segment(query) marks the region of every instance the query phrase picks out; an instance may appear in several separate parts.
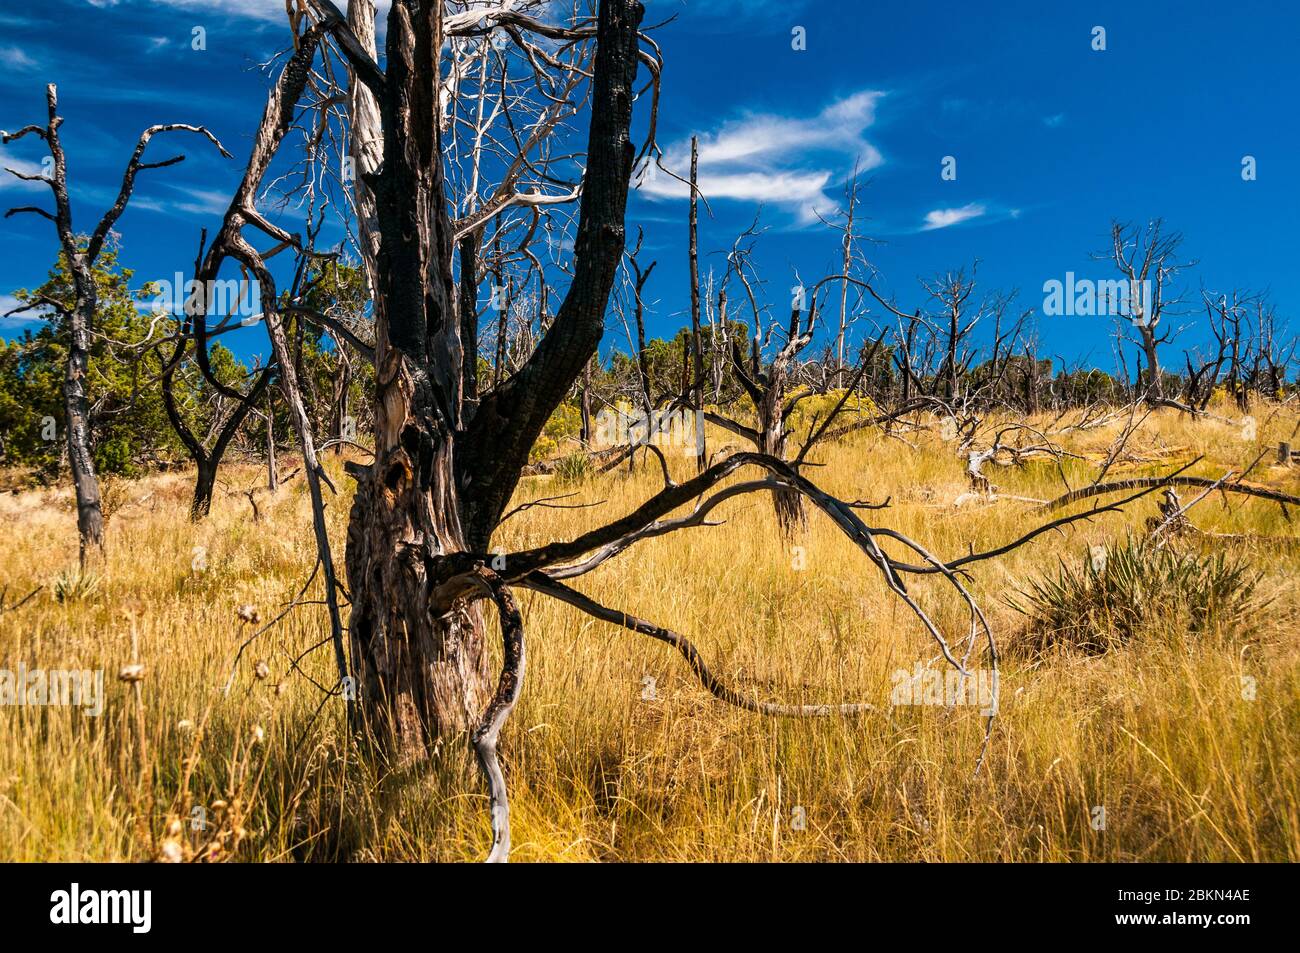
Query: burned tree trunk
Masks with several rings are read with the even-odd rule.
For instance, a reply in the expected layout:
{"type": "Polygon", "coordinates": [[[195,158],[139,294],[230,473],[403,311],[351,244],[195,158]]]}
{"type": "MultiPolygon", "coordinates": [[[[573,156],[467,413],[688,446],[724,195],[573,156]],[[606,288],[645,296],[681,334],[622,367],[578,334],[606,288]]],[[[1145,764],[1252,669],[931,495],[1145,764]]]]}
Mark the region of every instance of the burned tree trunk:
{"type": "MultiPolygon", "coordinates": [[[[92,455],[88,402],[85,385],[88,368],[89,342],[88,316],[95,314],[96,300],[93,278],[84,260],[70,264],[76,286],[77,302],[68,314],[69,344],[62,389],[66,419],[68,458],[76,497],[81,563],[85,563],[90,551],[103,547],[104,524],[99,486],[92,455]]],[[[53,110],[53,90],[51,86],[51,110],[53,110]]]]}
{"type": "Polygon", "coordinates": [[[387,25],[387,64],[380,100],[384,162],[368,182],[377,210],[375,461],[358,486],[350,518],[346,560],[352,602],[351,643],[361,714],[400,761],[420,758],[434,740],[476,724],[491,695],[483,618],[465,586],[443,586],[445,568],[466,552],[485,554],[537,435],[596,351],[603,329],[604,312],[624,242],[623,217],[634,151],[628,138],[641,6],[627,0],[606,0],[600,5],[587,168],[582,190],[572,283],[555,320],[523,367],[473,404],[464,399],[463,364],[476,358],[465,351],[451,268],[453,231],[447,210],[437,109],[443,32],[442,5],[432,0],[394,0],[387,25]]]}
{"type": "Polygon", "coordinates": [[[700,309],[700,288],[698,258],[698,148],[697,137],[692,136],[691,143],[688,252],[690,276],[691,346],[693,354],[693,379],[689,392],[692,405],[695,409],[695,451],[698,470],[702,472],[706,467],[707,449],[702,412],[704,403],[704,373],[700,309]]]}
{"type": "Polygon", "coordinates": [[[63,316],[70,335],[62,388],[66,420],[68,458],[76,496],[81,562],[84,566],[90,554],[103,549],[104,523],[99,486],[93,460],[89,404],[86,389],[91,329],[96,317],[98,298],[93,269],[106,240],[130,201],[139,171],[169,166],[184,160],[183,155],[156,162],[144,163],[143,155],[156,134],[179,130],[201,134],[228,155],[211,133],[203,127],[181,124],[151,125],[141,135],[124,172],[117,197],[83,245],[74,230],[69,195],[66,157],[62,147],[56,86],[49,84],[46,88],[48,122],[46,126],[29,125],[13,134],[4,134],[0,139],[5,144],[32,133],[47,143],[52,161],[52,175],[31,175],[10,170],[17,178],[45,183],[53,191],[55,214],[32,205],[8,210],[5,217],[21,212],[37,214],[53,222],[73,281],[73,301],[70,305],[40,297],[27,306],[51,306],[63,316]]]}
{"type": "Polygon", "coordinates": [[[191,519],[198,521],[209,514],[215,486],[216,478],[218,468],[216,460],[205,456],[197,461],[195,488],[191,508],[191,519]]]}
{"type": "MultiPolygon", "coordinates": [[[[785,403],[785,382],[783,374],[780,378],[772,380],[757,404],[758,413],[759,435],[758,448],[760,452],[782,460],[786,459],[787,432],[784,413],[785,403]]],[[[774,509],[777,520],[783,534],[789,536],[806,527],[807,518],[801,494],[796,490],[786,486],[772,491],[774,509]]]]}
{"type": "Polygon", "coordinates": [[[589,361],[583,373],[579,396],[580,412],[580,441],[583,447],[590,447],[593,437],[592,428],[591,393],[592,361],[589,361]]]}
{"type": "Polygon", "coordinates": [[[1150,327],[1143,326],[1139,328],[1143,352],[1146,360],[1146,369],[1148,377],[1146,391],[1153,400],[1163,398],[1163,372],[1160,365],[1155,334],[1150,327]]]}

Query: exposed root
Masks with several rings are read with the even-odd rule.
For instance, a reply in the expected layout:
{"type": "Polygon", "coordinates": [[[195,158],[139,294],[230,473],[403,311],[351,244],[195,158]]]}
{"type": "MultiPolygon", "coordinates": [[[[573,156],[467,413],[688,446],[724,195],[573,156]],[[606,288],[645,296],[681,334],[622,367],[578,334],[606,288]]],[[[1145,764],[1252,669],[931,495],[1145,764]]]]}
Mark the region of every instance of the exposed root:
{"type": "Polygon", "coordinates": [[[525,667],[525,643],[521,616],[512,596],[500,577],[479,563],[470,573],[496,605],[500,617],[503,645],[503,664],[497,687],[471,739],[480,765],[487,780],[491,802],[492,845],[486,863],[503,863],[509,860],[510,837],[508,791],[497,753],[499,733],[512,712],[521,692],[525,667]]]}

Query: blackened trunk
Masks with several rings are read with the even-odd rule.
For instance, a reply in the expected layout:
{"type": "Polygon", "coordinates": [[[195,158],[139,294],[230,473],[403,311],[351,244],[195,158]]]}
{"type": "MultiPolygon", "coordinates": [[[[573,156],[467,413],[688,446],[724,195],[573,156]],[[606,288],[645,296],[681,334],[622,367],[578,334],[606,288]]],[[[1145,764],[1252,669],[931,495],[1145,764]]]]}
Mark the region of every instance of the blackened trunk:
{"type": "Polygon", "coordinates": [[[395,350],[384,348],[385,358],[377,372],[376,429],[377,458],[369,476],[358,485],[349,522],[346,556],[349,587],[353,600],[350,628],[352,667],[356,676],[360,715],[400,763],[420,759],[436,740],[473,727],[491,692],[482,614],[462,599],[445,604],[431,592],[430,567],[436,558],[465,550],[453,471],[451,442],[428,424],[439,416],[411,363],[395,350]]]}
{"type": "Polygon", "coordinates": [[[1163,398],[1163,389],[1162,372],[1159,363],[1154,331],[1150,328],[1142,327],[1143,348],[1147,363],[1148,381],[1148,395],[1154,398],[1163,398]]]}
{"type": "Polygon", "coordinates": [[[483,617],[462,591],[438,584],[452,556],[469,551],[486,556],[493,531],[511,497],[534,441],[598,348],[610,291],[623,250],[627,188],[635,152],[628,136],[637,63],[637,31],[642,9],[628,0],[601,0],[591,98],[592,117],[570,288],[555,319],[522,367],[485,395],[466,394],[465,366],[477,358],[471,338],[468,288],[459,314],[452,273],[453,231],[448,215],[439,123],[443,4],[437,0],[393,0],[388,20],[385,89],[381,102],[383,163],[368,182],[374,195],[378,236],[375,264],[375,459],[357,487],[349,523],[346,562],[352,608],[349,630],[358,704],[354,709],[398,761],[421,759],[436,741],[477,724],[491,695],[483,617]]]}
{"type": "Polygon", "coordinates": [[[190,513],[191,521],[199,521],[209,515],[214,491],[219,460],[209,457],[203,457],[196,460],[197,466],[195,488],[190,513]]]}
{"type": "MultiPolygon", "coordinates": [[[[86,314],[94,314],[95,302],[93,295],[79,294],[75,309],[69,315],[70,340],[63,387],[64,404],[67,426],[68,459],[76,497],[79,540],[80,561],[84,567],[89,556],[103,547],[104,525],[100,491],[91,449],[91,434],[85,382],[88,368],[89,336],[86,314]]],[[[92,283],[87,267],[86,284],[92,283]]]]}
{"type": "Polygon", "coordinates": [[[593,436],[592,429],[591,401],[590,396],[591,372],[591,362],[589,362],[584,372],[580,394],[580,441],[584,448],[590,447],[593,436]]]}
{"type": "MultiPolygon", "coordinates": [[[[784,398],[784,386],[773,385],[768,387],[759,406],[759,416],[760,452],[785,460],[786,442],[785,422],[782,418],[784,398]]],[[[772,491],[774,510],[781,531],[787,538],[806,528],[807,519],[801,494],[796,490],[783,488],[772,491]]]]}

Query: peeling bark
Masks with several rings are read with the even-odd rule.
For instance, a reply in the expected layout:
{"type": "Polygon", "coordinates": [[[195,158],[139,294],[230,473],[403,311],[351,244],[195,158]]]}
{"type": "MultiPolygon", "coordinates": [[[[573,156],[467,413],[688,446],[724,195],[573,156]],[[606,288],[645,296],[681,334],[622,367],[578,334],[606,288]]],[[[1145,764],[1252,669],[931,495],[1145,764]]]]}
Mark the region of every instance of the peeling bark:
{"type": "Polygon", "coordinates": [[[603,330],[604,311],[623,244],[623,218],[633,153],[628,137],[641,5],[620,0],[601,3],[593,79],[591,130],[575,251],[573,282],[551,327],[523,367],[476,403],[477,375],[465,369],[477,359],[473,328],[475,233],[461,236],[461,288],[452,281],[454,230],[447,211],[438,105],[443,28],[442,4],[428,0],[395,0],[388,19],[385,94],[379,99],[384,163],[367,183],[374,195],[379,238],[375,257],[376,325],[375,462],[359,482],[349,522],[346,563],[352,602],[350,641],[362,716],[401,762],[420,758],[437,739],[474,727],[492,695],[482,615],[473,602],[484,595],[474,590],[439,591],[440,563],[465,551],[485,552],[539,432],[594,354],[603,330]]]}

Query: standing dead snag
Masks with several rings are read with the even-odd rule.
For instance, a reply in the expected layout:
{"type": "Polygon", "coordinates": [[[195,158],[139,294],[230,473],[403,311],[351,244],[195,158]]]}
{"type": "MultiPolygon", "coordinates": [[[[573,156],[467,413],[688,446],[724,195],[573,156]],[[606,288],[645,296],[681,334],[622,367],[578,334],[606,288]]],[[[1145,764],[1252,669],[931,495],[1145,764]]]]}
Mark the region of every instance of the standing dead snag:
{"type": "MultiPolygon", "coordinates": [[[[439,559],[470,549],[485,552],[539,432],[595,352],[603,330],[604,311],[623,246],[623,216],[634,151],[628,136],[637,63],[640,5],[623,0],[602,2],[596,26],[552,27],[509,9],[489,9],[471,19],[448,17],[434,0],[396,0],[388,16],[386,73],[366,65],[355,71],[378,101],[382,127],[383,163],[365,183],[374,196],[379,239],[376,260],[376,331],[375,462],[357,489],[348,533],[347,566],[353,606],[350,626],[354,667],[365,716],[400,758],[420,758],[433,738],[477,725],[489,693],[483,620],[472,604],[482,593],[437,590],[429,575],[439,559]],[[496,29],[528,48],[532,33],[580,44],[596,43],[588,153],[581,194],[572,283],[549,329],[520,369],[472,404],[465,399],[463,367],[477,356],[466,352],[452,269],[453,225],[448,215],[438,111],[446,37],[486,36],[496,29]]],[[[336,38],[347,28],[334,20],[336,38]]]]}
{"type": "MultiPolygon", "coordinates": [[[[754,331],[747,356],[735,338],[730,341],[730,371],[753,407],[756,424],[751,427],[720,412],[705,411],[701,403],[703,387],[684,389],[683,398],[700,418],[748,440],[758,452],[781,460],[785,459],[787,442],[792,433],[787,424],[804,394],[789,397],[801,352],[811,343],[817,314],[816,288],[808,301],[806,322],[804,315],[806,293],[802,287],[796,288],[792,298],[789,322],[783,330],[775,321],[765,331],[763,312],[754,291],[751,269],[752,238],[758,233],[756,222],[737,239],[728,257],[728,269],[722,281],[723,291],[733,275],[743,287],[753,315],[754,331]],[[765,365],[763,354],[768,342],[783,333],[784,341],[765,365]]],[[[776,486],[772,493],[774,510],[783,535],[791,535],[807,525],[801,496],[787,487],[776,486]]]]}
{"type": "MultiPolygon", "coordinates": [[[[799,378],[803,369],[799,358],[812,341],[818,317],[818,297],[825,285],[834,282],[865,284],[846,274],[825,277],[811,289],[796,286],[787,327],[781,328],[774,322],[764,333],[761,310],[753,290],[753,281],[747,277],[750,250],[738,240],[729,257],[729,269],[723,280],[724,287],[733,273],[743,286],[755,317],[755,331],[747,357],[736,340],[731,341],[730,370],[754,409],[756,424],[752,428],[719,412],[701,412],[705,420],[749,440],[760,454],[786,461],[788,440],[795,432],[790,422],[802,402],[835,380],[844,368],[836,366],[832,375],[823,378],[820,388],[809,386],[799,378]],[[766,363],[763,356],[766,343],[779,335],[785,339],[766,363]]],[[[844,393],[829,412],[813,421],[813,429],[791,464],[797,471],[814,445],[825,436],[847,432],[845,428],[828,434],[828,428],[845,409],[883,342],[883,335],[865,352],[844,393]]],[[[807,525],[802,495],[786,485],[773,487],[773,508],[783,535],[790,536],[807,525]]],[[[849,425],[848,429],[878,421],[874,419],[849,425]]]]}
{"type": "Polygon", "coordinates": [[[1159,346],[1172,340],[1172,333],[1167,326],[1162,331],[1162,320],[1181,303],[1181,296],[1174,293],[1172,287],[1179,273],[1190,264],[1176,260],[1182,240],[1181,234],[1165,232],[1162,220],[1156,219],[1143,228],[1112,222],[1111,247],[1107,255],[1095,257],[1109,257],[1128,286],[1117,289],[1121,301],[1108,301],[1110,309],[1116,309],[1127,294],[1128,317],[1137,329],[1140,347],[1146,362],[1145,395],[1152,404],[1165,401],[1163,373],[1159,357],[1159,346]]]}
{"type": "Polygon", "coordinates": [[[693,358],[693,378],[689,392],[692,405],[697,408],[696,421],[696,456],[697,468],[701,471],[706,467],[707,449],[702,417],[699,412],[704,406],[704,371],[701,328],[700,288],[698,258],[698,138],[692,135],[691,142],[688,252],[689,264],[691,324],[691,347],[693,358]]]}
{"type": "MultiPolygon", "coordinates": [[[[292,284],[287,293],[290,305],[297,302],[307,262],[317,257],[310,244],[271,223],[256,207],[258,193],[277,150],[294,124],[296,108],[311,79],[311,66],[326,31],[319,23],[294,34],[294,48],[267,99],[242,179],[224,215],[220,229],[195,270],[194,293],[186,306],[194,338],[196,361],[205,378],[216,391],[239,402],[247,396],[223,383],[212,370],[208,352],[210,299],[222,267],[231,259],[258,284],[263,307],[263,316],[274,355],[276,371],[303,454],[303,468],[311,501],[318,565],[322,572],[336,663],[341,680],[348,672],[336,575],[324,514],[322,484],[329,484],[317,460],[311,424],[301,399],[294,365],[280,319],[282,302],[266,260],[285,249],[294,249],[299,257],[292,284]],[[269,251],[261,254],[243,232],[249,226],[278,243],[269,251]]],[[[296,32],[303,18],[290,18],[296,32]]]]}
{"type": "Polygon", "coordinates": [[[20,213],[38,214],[54,223],[76,294],[72,307],[41,297],[15,312],[45,305],[60,313],[69,330],[69,343],[63,383],[69,462],[76,496],[81,563],[85,565],[89,551],[102,549],[104,528],[100,491],[92,455],[90,418],[86,385],[91,334],[95,323],[99,295],[92,270],[108,236],[130,201],[139,171],[172,166],[184,160],[183,154],[157,162],[143,162],[144,154],[153,136],[170,131],[187,131],[202,135],[228,157],[218,140],[203,126],[171,124],[149,126],[141,135],[124,172],[118,195],[84,244],[74,231],[68,189],[67,163],[59,133],[63,119],[58,115],[57,88],[51,83],[46,88],[48,115],[47,126],[28,125],[14,134],[0,134],[0,141],[6,144],[32,134],[45,141],[50,151],[51,175],[31,175],[8,169],[16,178],[47,183],[54,196],[55,214],[34,206],[11,208],[4,217],[20,213]]]}
{"type": "MultiPolygon", "coordinates": [[[[221,402],[229,400],[229,394],[218,392],[215,396],[218,408],[214,416],[209,440],[192,430],[185,420],[175,396],[175,376],[186,355],[196,318],[203,321],[203,316],[193,314],[193,299],[189,300],[184,317],[179,318],[174,350],[163,366],[159,381],[162,403],[170,424],[195,464],[196,471],[195,488],[189,515],[193,521],[199,521],[209,514],[219,466],[230,443],[269,386],[273,368],[269,366],[252,372],[255,376],[249,386],[247,393],[234,401],[231,411],[223,415],[220,410],[221,402]]],[[[202,243],[206,238],[206,231],[200,244],[198,272],[203,255],[202,243]]],[[[255,522],[258,512],[254,503],[255,522]]],[[[270,420],[267,416],[269,434],[270,420]]]]}
{"type": "MultiPolygon", "coordinates": [[[[244,399],[236,402],[232,410],[223,416],[218,414],[215,420],[215,437],[209,442],[191,429],[184,419],[174,393],[175,375],[188,347],[186,333],[183,329],[177,337],[175,350],[164,365],[159,384],[164,408],[173,429],[194,462],[196,469],[195,487],[190,509],[191,520],[198,521],[209,515],[219,467],[228,446],[270,384],[272,368],[254,369],[255,376],[244,399]]],[[[216,396],[218,403],[226,398],[222,395],[216,396]]]]}

